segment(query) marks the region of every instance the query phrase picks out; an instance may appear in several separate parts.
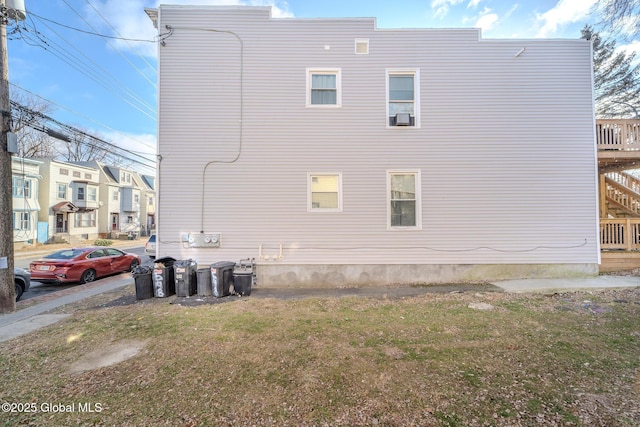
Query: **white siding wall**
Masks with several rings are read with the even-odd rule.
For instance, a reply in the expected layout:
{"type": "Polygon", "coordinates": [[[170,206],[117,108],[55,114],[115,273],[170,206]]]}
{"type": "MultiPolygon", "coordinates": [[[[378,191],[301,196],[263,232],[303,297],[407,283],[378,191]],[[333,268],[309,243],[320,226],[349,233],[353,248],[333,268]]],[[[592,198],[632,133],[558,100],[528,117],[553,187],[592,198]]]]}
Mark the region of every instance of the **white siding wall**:
{"type": "Polygon", "coordinates": [[[283,244],[285,264],[598,264],[596,180],[590,44],[583,40],[481,40],[477,30],[377,30],[372,19],[316,20],[269,20],[267,8],[198,8],[161,6],[159,28],[171,25],[173,33],[159,49],[159,152],[160,156],[158,206],[159,254],[208,262],[258,256],[259,243],[270,256],[283,244]],[[421,171],[422,230],[388,230],[386,172],[393,169],[421,171]],[[386,69],[420,70],[421,128],[386,128],[386,69]],[[341,68],[342,78],[342,108],[323,109],[305,107],[306,72],[307,67],[341,68]],[[343,185],[343,212],[323,213],[307,211],[307,173],[341,172],[343,185]],[[221,249],[184,249],[180,235],[201,231],[222,233],[221,249]],[[355,55],[354,39],[370,39],[369,55],[355,55]],[[204,214],[200,211],[204,183],[204,214]],[[232,34],[214,31],[234,31],[243,44],[232,34]]]}

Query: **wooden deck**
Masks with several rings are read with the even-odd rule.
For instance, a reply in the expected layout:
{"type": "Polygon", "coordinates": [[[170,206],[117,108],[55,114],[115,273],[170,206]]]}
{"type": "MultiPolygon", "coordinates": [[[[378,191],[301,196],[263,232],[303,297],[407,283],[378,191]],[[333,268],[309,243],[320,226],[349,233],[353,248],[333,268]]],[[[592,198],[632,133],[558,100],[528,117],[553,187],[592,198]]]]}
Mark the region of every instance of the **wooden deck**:
{"type": "Polygon", "coordinates": [[[640,180],[623,171],[633,169],[640,169],[640,120],[598,119],[596,123],[596,138],[598,153],[598,164],[600,188],[600,227],[601,259],[600,272],[606,272],[628,270],[640,268],[640,180]]]}

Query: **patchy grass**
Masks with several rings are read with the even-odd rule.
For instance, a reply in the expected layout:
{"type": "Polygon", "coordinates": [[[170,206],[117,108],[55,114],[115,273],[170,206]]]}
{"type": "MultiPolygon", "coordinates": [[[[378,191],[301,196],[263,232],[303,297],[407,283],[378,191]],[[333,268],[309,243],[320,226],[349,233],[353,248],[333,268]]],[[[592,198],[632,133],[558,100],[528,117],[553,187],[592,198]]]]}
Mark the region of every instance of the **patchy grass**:
{"type": "Polygon", "coordinates": [[[0,413],[0,425],[67,425],[172,426],[247,425],[310,426],[358,425],[409,426],[519,426],[542,425],[583,426],[640,426],[640,359],[640,289],[615,291],[546,295],[518,295],[497,293],[428,295],[397,300],[356,297],[287,301],[247,298],[228,303],[194,307],[171,305],[160,299],[128,306],[101,307],[108,294],[76,306],[74,317],[23,337],[0,344],[1,401],[27,405],[35,412],[0,413]],[[70,367],[86,356],[124,341],[147,342],[138,354],[114,365],[76,373],[70,367]],[[495,307],[491,312],[468,309],[470,302],[488,302],[495,307]]]}

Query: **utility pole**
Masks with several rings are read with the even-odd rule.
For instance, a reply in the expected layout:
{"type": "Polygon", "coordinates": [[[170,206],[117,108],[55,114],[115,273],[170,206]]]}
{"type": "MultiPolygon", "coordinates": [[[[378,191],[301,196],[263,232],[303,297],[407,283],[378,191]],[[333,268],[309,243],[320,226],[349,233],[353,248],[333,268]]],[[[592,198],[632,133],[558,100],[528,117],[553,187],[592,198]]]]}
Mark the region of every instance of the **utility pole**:
{"type": "Polygon", "coordinates": [[[20,0],[6,0],[2,2],[0,13],[0,133],[0,313],[7,313],[15,311],[16,306],[15,301],[13,233],[12,164],[12,153],[16,147],[10,147],[8,134],[11,130],[10,126],[11,120],[8,73],[8,61],[6,28],[9,18],[19,20],[24,19],[24,3],[20,0]]]}

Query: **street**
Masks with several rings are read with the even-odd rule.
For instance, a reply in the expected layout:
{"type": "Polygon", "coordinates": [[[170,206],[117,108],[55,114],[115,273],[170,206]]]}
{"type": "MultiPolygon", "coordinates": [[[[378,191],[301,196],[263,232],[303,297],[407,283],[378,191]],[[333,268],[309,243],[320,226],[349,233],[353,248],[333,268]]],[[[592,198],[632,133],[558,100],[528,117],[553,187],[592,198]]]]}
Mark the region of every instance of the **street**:
{"type": "MultiPolygon", "coordinates": [[[[64,283],[58,284],[46,283],[42,283],[35,281],[31,281],[30,289],[23,294],[21,301],[27,300],[39,296],[48,294],[70,288],[76,286],[83,286],[78,284],[70,284],[64,283]]],[[[142,266],[153,266],[153,261],[144,252],[144,246],[132,248],[122,249],[127,252],[139,255],[142,261],[142,266]]],[[[17,259],[15,259],[15,266],[29,270],[29,265],[31,261],[38,259],[43,255],[34,255],[33,257],[17,259]]]]}

